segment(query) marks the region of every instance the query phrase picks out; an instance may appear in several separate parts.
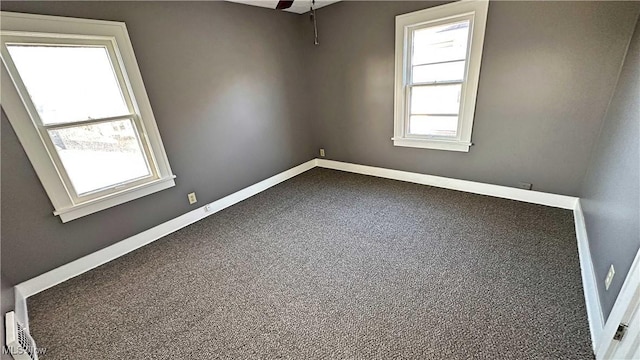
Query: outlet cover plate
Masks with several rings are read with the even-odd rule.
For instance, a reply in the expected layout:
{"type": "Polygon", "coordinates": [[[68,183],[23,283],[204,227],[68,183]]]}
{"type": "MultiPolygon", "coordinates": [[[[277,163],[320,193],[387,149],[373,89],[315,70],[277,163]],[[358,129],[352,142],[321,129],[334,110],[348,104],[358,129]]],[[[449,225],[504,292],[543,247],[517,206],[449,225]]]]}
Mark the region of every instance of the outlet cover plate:
{"type": "Polygon", "coordinates": [[[522,182],[518,182],[518,187],[522,189],[529,190],[533,189],[532,188],[532,184],[530,183],[522,182]]]}
{"type": "Polygon", "coordinates": [[[615,270],[613,264],[611,264],[605,280],[605,290],[608,290],[611,284],[615,274],[615,270]]]}

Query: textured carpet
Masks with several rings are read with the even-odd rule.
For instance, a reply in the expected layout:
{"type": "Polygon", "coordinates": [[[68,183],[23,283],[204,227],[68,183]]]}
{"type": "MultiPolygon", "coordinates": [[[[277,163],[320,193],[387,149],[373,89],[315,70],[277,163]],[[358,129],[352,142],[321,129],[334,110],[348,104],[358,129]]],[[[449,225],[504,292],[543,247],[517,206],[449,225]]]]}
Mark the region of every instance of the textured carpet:
{"type": "Polygon", "coordinates": [[[32,332],[39,346],[48,349],[42,359],[455,359],[579,359],[592,358],[573,222],[571,211],[324,169],[314,169],[125,256],[28,299],[32,332]]]}

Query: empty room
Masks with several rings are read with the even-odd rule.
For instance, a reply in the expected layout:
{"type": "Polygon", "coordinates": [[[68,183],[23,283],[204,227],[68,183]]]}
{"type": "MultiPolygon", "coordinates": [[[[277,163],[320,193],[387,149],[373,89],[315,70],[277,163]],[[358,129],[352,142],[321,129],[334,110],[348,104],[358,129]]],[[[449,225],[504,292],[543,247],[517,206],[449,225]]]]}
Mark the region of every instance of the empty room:
{"type": "Polygon", "coordinates": [[[1,258],[2,360],[208,359],[640,359],[640,1],[488,1],[231,0],[227,1],[4,1],[0,2],[1,108],[1,258]]]}

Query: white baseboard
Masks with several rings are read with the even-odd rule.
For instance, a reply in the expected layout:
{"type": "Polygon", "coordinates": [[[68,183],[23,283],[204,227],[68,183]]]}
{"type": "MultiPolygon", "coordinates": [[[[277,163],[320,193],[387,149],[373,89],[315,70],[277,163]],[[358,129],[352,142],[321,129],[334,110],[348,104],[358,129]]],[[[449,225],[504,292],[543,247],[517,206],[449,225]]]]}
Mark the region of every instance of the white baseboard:
{"type": "Polygon", "coordinates": [[[593,349],[595,354],[597,345],[604,327],[604,320],[597,288],[597,282],[591,256],[584,216],[580,201],[579,199],[576,203],[574,211],[575,225],[583,288],[593,349]]]}
{"type": "MultiPolygon", "coordinates": [[[[18,320],[29,330],[27,305],[26,298],[17,288],[14,288],[14,310],[17,321],[18,320]]],[[[2,339],[2,343],[4,343],[4,339],[2,339]]]]}
{"type": "Polygon", "coordinates": [[[26,298],[31,296],[119,257],[217,212],[236,203],[246,199],[279,183],[317,166],[327,168],[439,187],[551,206],[568,209],[574,209],[577,198],[568,196],[545,193],[502,186],[415,173],[354,164],[323,159],[314,159],[283,172],[209,204],[213,208],[207,213],[204,206],[105,248],[64,265],[31,279],[16,285],[16,290],[26,298]]]}
{"type": "Polygon", "coordinates": [[[28,326],[27,308],[25,299],[54,286],[126,254],[206,217],[257,194],[269,188],[315,167],[321,167],[398,180],[514,200],[573,210],[578,198],[567,196],[533,191],[463,180],[354,164],[322,159],[313,159],[209,204],[212,208],[207,212],[203,206],[138,234],[21,283],[15,286],[16,294],[16,311],[18,315],[18,299],[24,317],[25,325],[28,326]]]}
{"type": "MultiPolygon", "coordinates": [[[[88,271],[126,254],[215,213],[261,192],[269,188],[304,172],[316,166],[316,160],[314,159],[264,180],[209,204],[211,208],[210,212],[205,210],[205,205],[145,231],[100,250],[73,261],[15,286],[16,294],[20,293],[23,298],[27,298],[65,281],[88,271]]],[[[26,302],[23,313],[26,314],[26,302]]],[[[18,313],[18,307],[15,312],[18,313]]]]}
{"type": "Polygon", "coordinates": [[[531,203],[532,203],[573,210],[577,199],[576,197],[540,192],[509,187],[437,176],[362,165],[336,161],[323,159],[317,159],[317,166],[332,169],[367,175],[444,188],[456,190],[531,203]]]}

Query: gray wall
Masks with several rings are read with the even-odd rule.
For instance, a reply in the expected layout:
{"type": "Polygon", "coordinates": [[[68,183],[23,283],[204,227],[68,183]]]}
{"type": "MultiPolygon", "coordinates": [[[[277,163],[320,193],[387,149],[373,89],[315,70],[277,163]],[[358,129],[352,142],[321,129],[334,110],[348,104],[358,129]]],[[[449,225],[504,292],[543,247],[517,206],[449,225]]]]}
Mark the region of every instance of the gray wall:
{"type": "MultiPolygon", "coordinates": [[[[70,2],[1,2],[2,10],[126,21],[171,164],[178,177],[176,187],[62,225],[51,213],[53,209],[4,114],[1,119],[2,181],[2,274],[10,284],[18,283],[178,216],[194,208],[187,203],[186,194],[196,190],[201,206],[314,157],[320,144],[326,148],[328,158],[345,161],[511,186],[520,181],[533,182],[534,189],[577,196],[609,101],[640,6],[639,2],[491,2],[473,136],[474,145],[469,153],[393,147],[390,139],[393,129],[394,16],[437,4],[435,2],[390,2],[343,2],[318,10],[321,46],[311,46],[308,17],[223,2],[70,2]]],[[[608,249],[611,218],[620,205],[608,202],[615,186],[605,187],[610,180],[602,175],[612,173],[611,154],[622,151],[602,136],[584,187],[585,208],[596,266],[600,279],[609,263],[615,262],[619,272],[609,293],[600,293],[608,310],[630,261],[629,253],[638,247],[637,206],[635,227],[624,228],[629,245],[608,249]]],[[[628,121],[612,105],[603,133],[611,132],[620,137],[639,133],[626,129],[623,134],[614,123],[628,121]]],[[[616,183],[633,184],[633,180],[613,177],[616,183]]],[[[624,80],[618,88],[627,87],[638,84],[624,80]]],[[[623,94],[615,97],[624,109],[623,94]]],[[[633,161],[633,154],[625,154],[626,163],[633,161]]]]}
{"type": "MultiPolygon", "coordinates": [[[[0,325],[0,346],[6,346],[5,339],[4,313],[14,310],[14,305],[15,301],[13,288],[8,280],[1,276],[0,279],[1,290],[0,297],[0,317],[2,321],[0,325]]],[[[4,353],[5,351],[1,351],[1,360],[9,360],[13,358],[9,355],[4,353]]]]}
{"type": "Polygon", "coordinates": [[[610,105],[581,190],[582,203],[593,262],[598,283],[598,290],[604,315],[608,317],[635,256],[640,247],[640,119],[640,20],[636,26],[614,95],[610,105]],[[604,287],[604,280],[611,264],[616,268],[616,274],[608,292],[604,287]]]}
{"type": "Polygon", "coordinates": [[[143,77],[172,168],[177,176],[176,187],[64,224],[52,214],[53,208],[5,116],[1,119],[2,274],[14,285],[152,227],[315,157],[318,147],[309,129],[307,85],[304,54],[300,50],[309,39],[308,34],[297,30],[308,23],[308,18],[288,13],[224,2],[10,2],[2,1],[1,10],[122,21],[126,22],[143,77]],[[187,192],[197,191],[198,204],[188,205],[187,192]]]}
{"type": "Polygon", "coordinates": [[[393,124],[394,55],[394,16],[438,4],[402,1],[385,2],[346,1],[318,10],[321,46],[313,50],[315,95],[314,108],[314,128],[330,159],[515,187],[519,181],[532,183],[535,190],[577,196],[606,107],[614,88],[618,71],[640,6],[640,2],[613,3],[609,2],[527,2],[495,1],[490,4],[472,140],[475,145],[466,153],[398,147],[392,146],[393,124]]]}

